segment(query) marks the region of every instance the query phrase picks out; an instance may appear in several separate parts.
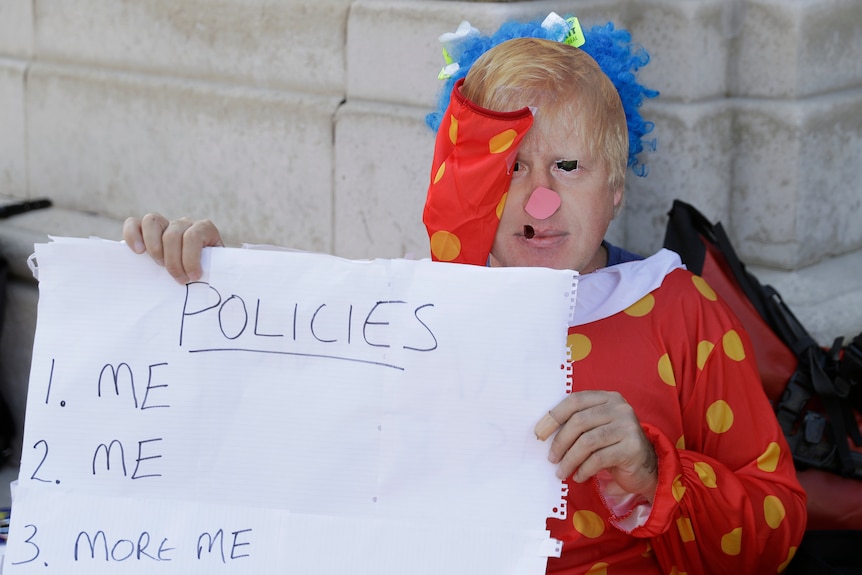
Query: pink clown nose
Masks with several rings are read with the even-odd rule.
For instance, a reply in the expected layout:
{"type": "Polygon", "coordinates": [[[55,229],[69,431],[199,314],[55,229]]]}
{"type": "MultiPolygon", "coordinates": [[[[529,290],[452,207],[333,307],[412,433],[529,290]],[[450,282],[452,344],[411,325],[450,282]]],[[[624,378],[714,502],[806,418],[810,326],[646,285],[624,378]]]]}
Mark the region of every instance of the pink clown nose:
{"type": "Polygon", "coordinates": [[[532,193],[524,209],[531,216],[539,220],[543,220],[548,218],[554,214],[559,208],[561,204],[561,198],[557,193],[550,189],[543,187],[538,187],[532,193]]]}

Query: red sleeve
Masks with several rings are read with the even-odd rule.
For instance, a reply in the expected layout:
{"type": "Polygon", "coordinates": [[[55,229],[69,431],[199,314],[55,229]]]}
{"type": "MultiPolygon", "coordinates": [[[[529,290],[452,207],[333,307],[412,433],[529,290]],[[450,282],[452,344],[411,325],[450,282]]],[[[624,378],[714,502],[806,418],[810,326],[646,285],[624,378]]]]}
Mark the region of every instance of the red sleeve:
{"type": "Polygon", "coordinates": [[[790,452],[760,383],[752,346],[742,327],[702,279],[689,276],[703,297],[697,298],[697,309],[687,309],[685,301],[676,309],[677,329],[697,345],[668,348],[668,365],[679,391],[682,436],[669,438],[659,427],[644,423],[644,429],[656,449],[659,461],[659,485],[649,517],[644,524],[632,530],[632,535],[651,539],[652,547],[665,572],[712,573],[778,573],[788,566],[805,529],[805,495],[797,480],[790,452]]]}

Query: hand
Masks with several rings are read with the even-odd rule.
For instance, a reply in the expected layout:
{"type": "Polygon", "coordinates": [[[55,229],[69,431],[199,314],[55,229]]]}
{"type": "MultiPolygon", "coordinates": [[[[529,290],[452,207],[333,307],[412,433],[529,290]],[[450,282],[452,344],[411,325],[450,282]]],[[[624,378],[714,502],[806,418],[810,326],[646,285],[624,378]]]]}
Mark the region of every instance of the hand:
{"type": "Polygon", "coordinates": [[[559,423],[560,427],[550,446],[549,461],[559,464],[557,475],[562,478],[573,474],[573,481],[583,482],[594,476],[602,469],[608,470],[617,484],[625,491],[642,495],[652,502],[657,485],[657,457],[650,441],[646,438],[634,410],[618,392],[592,391],[572,392],[549,412],[549,416],[559,423]]]}
{"type": "Polygon", "coordinates": [[[202,273],[201,264],[202,248],[210,246],[224,246],[223,242],[217,227],[209,220],[194,221],[188,218],[181,218],[170,222],[160,214],[150,212],[141,219],[130,217],[125,220],[123,227],[123,237],[128,246],[135,252],[139,254],[146,252],[157,262],[165,267],[170,274],[179,282],[183,284],[200,279],[202,273]]]}

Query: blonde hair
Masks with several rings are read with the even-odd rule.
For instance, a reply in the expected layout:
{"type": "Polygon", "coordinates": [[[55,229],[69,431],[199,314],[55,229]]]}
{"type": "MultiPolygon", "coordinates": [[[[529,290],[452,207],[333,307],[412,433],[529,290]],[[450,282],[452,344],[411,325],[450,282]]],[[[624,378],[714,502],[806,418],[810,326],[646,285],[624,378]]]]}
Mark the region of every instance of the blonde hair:
{"type": "Polygon", "coordinates": [[[623,189],[629,149],[626,118],[619,95],[614,85],[591,56],[579,49],[563,43],[537,38],[516,38],[497,45],[482,55],[472,66],[461,89],[463,95],[481,107],[500,112],[513,111],[527,106],[539,108],[539,114],[563,120],[561,124],[545,125],[545,129],[561,129],[579,136],[587,143],[592,153],[604,161],[609,173],[609,189],[623,189]],[[578,116],[583,123],[574,122],[578,116]]]}

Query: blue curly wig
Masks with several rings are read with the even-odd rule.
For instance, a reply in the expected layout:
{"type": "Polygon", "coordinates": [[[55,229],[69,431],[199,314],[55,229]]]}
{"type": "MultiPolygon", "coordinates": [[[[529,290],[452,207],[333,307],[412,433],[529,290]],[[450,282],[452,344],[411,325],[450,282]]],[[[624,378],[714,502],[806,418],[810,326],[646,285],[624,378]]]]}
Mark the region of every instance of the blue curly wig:
{"type": "MultiPolygon", "coordinates": [[[[649,62],[649,55],[645,49],[631,43],[631,34],[623,29],[615,29],[612,22],[601,26],[596,26],[584,31],[585,43],[579,47],[593,58],[615,86],[619,94],[625,114],[628,128],[629,146],[628,165],[636,175],[643,176],[647,174],[647,166],[638,160],[638,155],[647,147],[654,151],[656,141],[643,139],[654,129],[653,123],[644,120],[638,110],[645,99],[657,96],[659,92],[647,88],[638,82],[636,77],[637,71],[649,62]]],[[[492,36],[481,35],[475,29],[448,49],[450,58],[458,64],[457,70],[448,75],[438,98],[437,110],[426,116],[426,124],[436,132],[448,107],[451,93],[456,81],[466,76],[473,64],[480,56],[493,47],[510,39],[528,37],[562,41],[569,29],[563,22],[543,26],[542,19],[523,23],[514,21],[504,23],[492,36]]]]}

